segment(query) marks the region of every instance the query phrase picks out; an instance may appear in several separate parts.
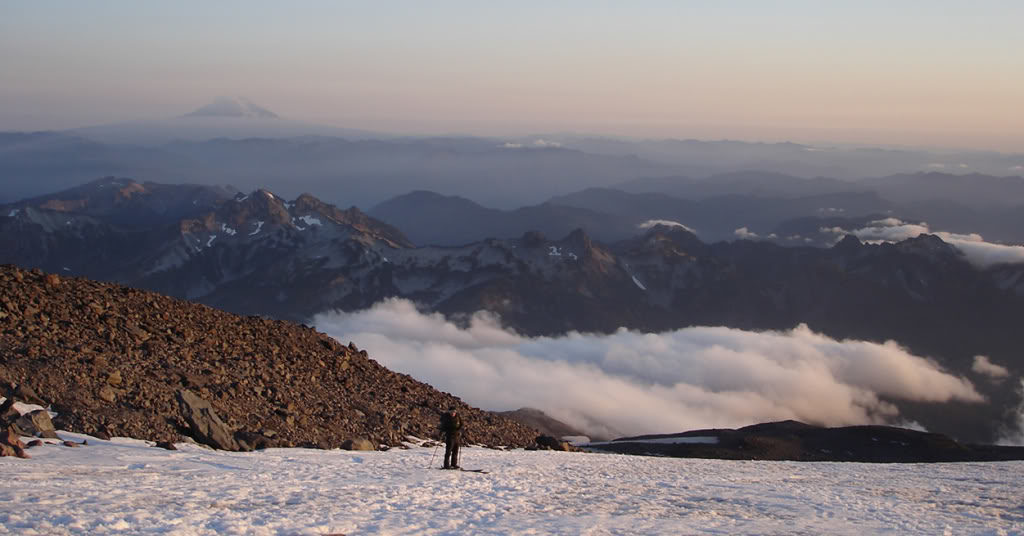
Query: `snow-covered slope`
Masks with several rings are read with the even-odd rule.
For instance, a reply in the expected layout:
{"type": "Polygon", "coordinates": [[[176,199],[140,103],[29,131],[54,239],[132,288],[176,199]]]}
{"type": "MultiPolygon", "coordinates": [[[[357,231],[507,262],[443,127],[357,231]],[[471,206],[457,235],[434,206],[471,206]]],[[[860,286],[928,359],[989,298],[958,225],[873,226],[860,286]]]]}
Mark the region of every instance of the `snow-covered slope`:
{"type": "MultiPolygon", "coordinates": [[[[103,441],[88,437],[89,446],[72,448],[47,445],[29,450],[32,460],[0,459],[5,484],[0,491],[0,534],[279,534],[751,534],[1020,534],[1024,527],[1018,484],[1024,480],[1024,462],[949,464],[871,464],[760,462],[657,458],[587,453],[500,451],[478,448],[464,448],[463,466],[489,469],[489,475],[428,469],[439,464],[431,447],[383,452],[363,452],[274,449],[249,453],[217,452],[181,443],[178,451],[165,451],[136,440],[103,441]]],[[[61,433],[80,442],[86,437],[61,433]]]]}

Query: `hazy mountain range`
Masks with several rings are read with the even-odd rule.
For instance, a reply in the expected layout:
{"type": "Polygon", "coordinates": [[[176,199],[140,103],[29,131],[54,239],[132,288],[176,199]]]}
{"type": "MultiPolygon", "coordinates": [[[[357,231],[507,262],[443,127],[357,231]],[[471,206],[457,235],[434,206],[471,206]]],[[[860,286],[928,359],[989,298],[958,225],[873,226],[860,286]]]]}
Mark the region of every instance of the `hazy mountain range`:
{"type": "MultiPolygon", "coordinates": [[[[308,194],[289,201],[263,189],[245,194],[218,187],[141,183],[124,179],[103,179],[78,188],[0,207],[0,262],[124,283],[198,301],[234,312],[303,321],[324,310],[361,310],[390,297],[402,297],[456,319],[482,310],[497,313],[505,326],[527,335],[552,335],[570,331],[611,332],[621,327],[656,332],[697,325],[783,330],[802,324],[837,339],[894,340],[958,373],[971,374],[978,355],[984,355],[1016,374],[1022,369],[1017,321],[1024,313],[1024,264],[1001,262],[983,266],[973,261],[972,253],[928,233],[894,243],[866,245],[851,234],[831,248],[789,247],[749,240],[707,244],[679,225],[654,225],[630,238],[602,245],[581,229],[560,237],[530,231],[512,239],[490,239],[453,247],[415,247],[401,230],[351,208],[343,211],[308,194]]],[[[1020,399],[1012,382],[978,384],[992,403],[983,407],[949,404],[941,410],[905,403],[903,412],[931,428],[974,439],[992,439],[1008,424],[1020,399]]]]}
{"type": "MultiPolygon", "coordinates": [[[[735,193],[737,187],[747,194],[785,193],[787,197],[879,189],[882,184],[925,203],[932,198],[911,180],[901,186],[887,179],[864,183],[846,181],[904,173],[930,172],[987,174],[999,176],[1024,174],[1024,154],[811,146],[789,143],[768,144],[726,141],[610,139],[571,135],[540,135],[523,138],[439,137],[406,137],[291,121],[245,99],[222,97],[180,117],[85,127],[62,132],[0,133],[0,174],[5,182],[0,203],[64,189],[101,176],[130,176],[142,180],[232,185],[246,192],[263,187],[292,198],[310,190],[329,202],[368,207],[417,189],[465,197],[485,206],[509,210],[591,187],[617,187],[636,192],[656,191],[677,194],[681,184],[717,176],[719,180],[701,183],[702,195],[735,193]],[[734,174],[757,169],[752,175],[734,174]]],[[[982,195],[970,175],[937,197],[944,199],[982,195]]],[[[992,192],[996,204],[1006,198],[992,192]]],[[[886,200],[902,201],[878,191],[886,200]]]]}

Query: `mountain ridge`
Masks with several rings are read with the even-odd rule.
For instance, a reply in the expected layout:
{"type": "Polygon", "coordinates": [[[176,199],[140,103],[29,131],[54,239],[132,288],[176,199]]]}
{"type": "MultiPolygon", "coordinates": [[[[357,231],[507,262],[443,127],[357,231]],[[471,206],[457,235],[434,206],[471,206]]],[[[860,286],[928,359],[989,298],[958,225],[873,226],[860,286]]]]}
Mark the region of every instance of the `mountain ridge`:
{"type": "MultiPolygon", "coordinates": [[[[315,314],[330,310],[359,311],[389,297],[404,298],[456,320],[485,309],[499,316],[503,325],[527,336],[556,335],[572,331],[610,333],[622,327],[653,333],[698,325],[717,325],[748,330],[787,330],[801,324],[834,338],[884,342],[891,339],[964,375],[971,375],[974,355],[986,355],[1016,374],[1024,368],[1016,351],[1024,342],[1012,319],[1024,316],[1024,264],[1006,264],[983,269],[971,265],[959,250],[930,234],[896,243],[868,244],[849,237],[830,248],[782,247],[771,243],[743,240],[708,244],[681,227],[657,225],[627,240],[603,244],[581,229],[553,239],[537,232],[449,247],[411,247],[385,225],[308,198],[287,202],[266,191],[223,200],[218,208],[252,203],[254,194],[277,207],[278,221],[261,220],[216,208],[178,224],[127,231],[92,217],[66,220],[67,213],[40,208],[50,226],[32,221],[24,211],[12,217],[0,212],[0,261],[122,282],[239,313],[306,322],[315,314]]],[[[938,428],[981,440],[994,438],[1012,419],[1020,398],[1011,381],[998,385],[987,382],[980,384],[992,403],[983,409],[950,406],[941,417],[933,409],[908,407],[902,413],[938,428]]]]}

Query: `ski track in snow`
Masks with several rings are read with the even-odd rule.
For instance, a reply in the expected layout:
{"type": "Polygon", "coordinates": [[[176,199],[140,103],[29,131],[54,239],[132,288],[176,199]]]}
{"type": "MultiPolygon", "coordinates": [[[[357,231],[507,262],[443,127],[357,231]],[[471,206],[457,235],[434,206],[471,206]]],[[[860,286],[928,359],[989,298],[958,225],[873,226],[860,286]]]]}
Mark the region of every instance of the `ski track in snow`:
{"type": "MultiPolygon", "coordinates": [[[[74,448],[47,445],[29,450],[32,460],[0,458],[5,484],[0,491],[0,533],[25,535],[88,534],[162,534],[185,535],[228,534],[284,535],[303,534],[734,534],[738,533],[833,534],[1020,534],[1024,529],[1024,507],[1019,488],[1024,479],[1024,462],[929,464],[887,464],[755,462],[639,457],[609,454],[512,451],[464,448],[463,466],[490,470],[490,475],[428,469],[434,448],[365,452],[276,449],[250,453],[215,452],[192,444],[178,444],[179,451],[164,451],[137,440],[102,441],[89,437],[89,446],[74,448]]],[[[87,436],[61,432],[62,437],[80,441],[87,436]]]]}

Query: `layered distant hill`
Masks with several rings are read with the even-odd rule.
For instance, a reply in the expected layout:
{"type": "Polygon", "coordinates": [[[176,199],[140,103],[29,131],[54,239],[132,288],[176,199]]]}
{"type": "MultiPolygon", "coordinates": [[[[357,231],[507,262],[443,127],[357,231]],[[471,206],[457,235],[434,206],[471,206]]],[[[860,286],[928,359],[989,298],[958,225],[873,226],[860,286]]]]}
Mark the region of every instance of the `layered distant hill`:
{"type": "MultiPolygon", "coordinates": [[[[1019,351],[1024,339],[1016,324],[1024,315],[1024,263],[979,264],[961,248],[928,233],[894,243],[865,244],[850,234],[831,248],[788,247],[748,240],[707,244],[681,226],[656,225],[631,238],[602,244],[580,229],[559,238],[532,231],[515,238],[485,240],[454,247],[414,247],[401,231],[352,208],[344,211],[306,194],[288,202],[265,189],[242,195],[204,187],[149,184],[107,178],[78,189],[0,207],[0,262],[124,283],[206,303],[229,311],[303,321],[325,309],[361,310],[387,297],[406,297],[426,309],[455,316],[486,310],[499,314],[504,324],[526,335],[557,334],[572,330],[609,332],[622,327],[656,332],[694,325],[718,325],[749,329],[789,329],[801,323],[837,339],[896,340],[917,354],[931,356],[956,373],[969,374],[979,353],[1008,366],[1012,375],[1024,370],[1019,351]],[[158,217],[142,218],[139,208],[151,205],[158,217]]],[[[1012,382],[980,385],[992,403],[983,408],[947,406],[941,411],[908,405],[901,412],[933,429],[976,440],[992,440],[1020,402],[1012,382]]]]}
{"type": "MultiPolygon", "coordinates": [[[[905,192],[916,202],[939,199],[965,205],[972,210],[986,210],[970,202],[984,190],[998,205],[1009,199],[1021,200],[998,189],[974,187],[981,176],[1004,177],[1007,185],[1024,172],[1024,155],[984,152],[844,147],[783,143],[682,140],[635,140],[566,135],[539,135],[520,138],[447,136],[411,137],[295,121],[241,97],[222,97],[177,117],[92,126],[57,132],[0,132],[0,175],[4,180],[0,203],[62,190],[101,176],[128,176],[150,181],[233,185],[246,192],[263,187],[292,199],[304,192],[314,192],[325,201],[366,208],[411,191],[424,190],[465,197],[485,206],[510,210],[589,188],[614,187],[635,193],[657,192],[694,200],[723,195],[796,198],[840,193],[874,191],[890,202],[906,203],[905,192]],[[938,180],[927,180],[929,188],[920,188],[913,177],[922,172],[946,173],[953,188],[937,188],[938,180]],[[886,178],[859,184],[866,177],[886,178]]],[[[930,212],[903,216],[929,218],[930,212]]]]}
{"type": "Polygon", "coordinates": [[[1024,193],[1018,185],[1024,179],[989,177],[962,178],[949,175],[926,174],[892,178],[895,202],[879,193],[890,191],[883,179],[869,181],[879,187],[867,190],[868,181],[856,183],[820,180],[833,185],[822,189],[813,185],[817,181],[759,173],[744,173],[742,179],[723,177],[697,181],[673,178],[633,182],[613,188],[590,188],[554,197],[541,204],[506,210],[488,208],[464,197],[418,191],[398,196],[373,207],[368,214],[406,230],[410,238],[418,244],[459,245],[488,238],[513,238],[528,230],[539,230],[551,236],[561,236],[581,227],[596,239],[608,242],[628,238],[657,222],[683,225],[708,242],[746,238],[763,240],[789,246],[797,245],[832,246],[839,238],[831,229],[839,227],[853,231],[889,217],[928,224],[932,230],[966,234],[980,234],[986,239],[1024,244],[1024,193]],[[916,184],[922,193],[916,202],[902,192],[908,182],[916,184]],[[969,192],[975,188],[998,192],[998,203],[992,194],[978,195],[969,192]],[[930,181],[948,185],[944,188],[929,189],[930,181]],[[806,183],[808,192],[820,192],[804,196],[800,185],[806,183]]]}

